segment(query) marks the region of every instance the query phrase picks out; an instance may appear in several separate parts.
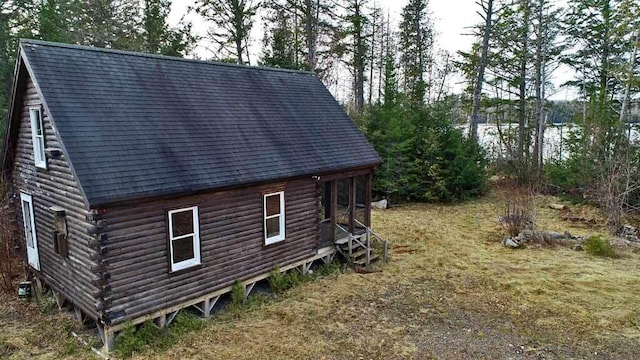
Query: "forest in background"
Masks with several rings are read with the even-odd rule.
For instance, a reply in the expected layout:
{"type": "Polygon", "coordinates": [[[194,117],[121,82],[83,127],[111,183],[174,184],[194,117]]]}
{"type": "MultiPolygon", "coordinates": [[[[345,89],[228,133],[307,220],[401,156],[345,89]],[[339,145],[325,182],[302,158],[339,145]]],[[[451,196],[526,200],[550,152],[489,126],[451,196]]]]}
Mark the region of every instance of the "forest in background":
{"type": "MultiPolygon", "coordinates": [[[[195,0],[191,9],[211,26],[206,36],[215,47],[217,61],[248,63],[251,30],[259,21],[264,33],[258,65],[312,71],[329,87],[348,76],[350,98],[344,105],[385,161],[376,171],[374,192],[393,201],[460,201],[484,193],[488,173],[500,172],[527,186],[579,195],[594,202],[607,212],[612,229],[619,226],[623,214],[640,206],[638,147],[629,140],[627,126],[631,105],[640,90],[639,59],[640,4],[633,0],[568,0],[565,8],[551,0],[481,0],[469,5],[478,8],[478,24],[468,24],[475,41],[472,48],[454,55],[438,49],[428,0],[407,0],[396,23],[390,20],[387,9],[376,7],[373,0],[195,0]],[[547,98],[555,89],[549,79],[562,63],[575,71],[575,79],[564,85],[579,89],[580,98],[575,104],[582,110],[572,115],[577,128],[567,145],[569,157],[544,164],[541,156],[548,113],[553,104],[547,98]],[[477,140],[477,124],[490,116],[497,120],[499,135],[507,149],[502,161],[489,163],[477,140]],[[464,76],[466,87],[461,94],[452,94],[446,83],[455,72],[464,76]],[[459,129],[461,124],[469,124],[468,136],[459,129]],[[510,130],[499,126],[503,123],[516,123],[510,130]]],[[[191,56],[197,38],[186,20],[170,27],[167,20],[171,6],[170,0],[3,0],[0,6],[0,115],[4,129],[18,38],[29,38],[177,56],[191,56]]]]}

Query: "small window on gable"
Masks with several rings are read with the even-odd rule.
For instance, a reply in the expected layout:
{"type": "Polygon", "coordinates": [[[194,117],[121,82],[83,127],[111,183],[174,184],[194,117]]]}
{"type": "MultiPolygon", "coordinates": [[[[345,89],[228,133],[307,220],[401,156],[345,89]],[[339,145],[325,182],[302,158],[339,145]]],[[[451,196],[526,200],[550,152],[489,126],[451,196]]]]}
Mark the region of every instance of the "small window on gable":
{"type": "Polygon", "coordinates": [[[40,108],[29,108],[33,144],[34,162],[36,167],[45,169],[47,168],[47,164],[45,152],[45,145],[44,132],[45,132],[43,124],[42,116],[40,108]]]}
{"type": "Polygon", "coordinates": [[[267,194],[264,195],[264,237],[265,245],[276,243],[285,239],[285,222],[284,199],[284,192],[280,192],[267,194]]]}
{"type": "Polygon", "coordinates": [[[169,251],[171,270],[173,272],[188,268],[200,264],[200,245],[199,230],[198,206],[168,211],[169,231],[169,251]]]}

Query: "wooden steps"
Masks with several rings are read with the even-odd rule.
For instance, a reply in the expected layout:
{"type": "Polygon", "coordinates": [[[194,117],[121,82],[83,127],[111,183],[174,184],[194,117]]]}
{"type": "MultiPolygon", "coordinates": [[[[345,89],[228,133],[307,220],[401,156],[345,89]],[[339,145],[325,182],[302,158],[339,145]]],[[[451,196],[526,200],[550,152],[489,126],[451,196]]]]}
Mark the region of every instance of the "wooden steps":
{"type": "Polygon", "coordinates": [[[381,259],[379,255],[374,254],[374,251],[370,246],[368,250],[366,246],[367,242],[367,232],[362,234],[354,235],[349,235],[337,240],[335,244],[338,251],[346,260],[351,262],[355,266],[364,267],[368,266],[376,260],[381,259]],[[352,238],[351,245],[351,254],[349,251],[349,239],[352,238]],[[369,252],[369,261],[367,264],[367,252],[369,252]]]}

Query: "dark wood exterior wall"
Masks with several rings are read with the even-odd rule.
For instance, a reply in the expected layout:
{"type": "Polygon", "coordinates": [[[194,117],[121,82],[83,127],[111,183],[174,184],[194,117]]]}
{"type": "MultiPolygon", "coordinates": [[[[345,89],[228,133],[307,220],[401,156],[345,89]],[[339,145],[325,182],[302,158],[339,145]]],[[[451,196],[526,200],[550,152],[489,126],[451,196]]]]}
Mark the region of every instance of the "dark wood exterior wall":
{"type": "MultiPolygon", "coordinates": [[[[67,160],[63,156],[57,159],[47,156],[47,170],[35,168],[30,121],[29,108],[41,105],[41,101],[32,81],[28,79],[16,118],[19,122],[12,171],[12,182],[15,199],[18,235],[24,243],[24,231],[20,201],[20,191],[33,196],[34,217],[41,271],[37,275],[55,290],[60,292],[76,306],[93,318],[98,318],[98,314],[94,308],[94,301],[91,295],[96,290],[91,283],[93,275],[90,270],[89,247],[87,242],[93,238],[87,234],[86,209],[83,196],[67,160]],[[68,259],[55,253],[53,236],[54,228],[54,218],[49,209],[52,205],[65,209],[68,229],[68,259]]],[[[41,111],[45,130],[45,148],[61,149],[59,139],[45,110],[41,106],[41,111]]]]}
{"type": "Polygon", "coordinates": [[[109,265],[111,294],[108,312],[114,325],[128,319],[132,319],[179,304],[233,284],[235,280],[244,280],[271,271],[276,264],[283,266],[313,256],[319,241],[318,224],[319,194],[317,181],[311,177],[287,182],[170,199],[148,201],[106,209],[104,218],[107,222],[108,248],[107,258],[109,265]],[[201,265],[171,274],[168,256],[168,233],[167,210],[198,206],[201,248],[201,265]],[[263,193],[285,190],[285,241],[265,246],[263,232],[263,193]]]}

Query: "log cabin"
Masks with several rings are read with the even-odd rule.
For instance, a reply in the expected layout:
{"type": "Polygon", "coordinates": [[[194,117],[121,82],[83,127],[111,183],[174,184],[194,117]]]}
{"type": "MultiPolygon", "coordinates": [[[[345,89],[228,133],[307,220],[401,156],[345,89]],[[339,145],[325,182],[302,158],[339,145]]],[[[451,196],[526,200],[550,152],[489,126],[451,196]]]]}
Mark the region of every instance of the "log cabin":
{"type": "Polygon", "coordinates": [[[380,240],[370,229],[372,171],[382,160],[338,103],[314,73],[226,64],[23,39],[19,46],[2,163],[3,174],[14,203],[18,237],[24,240],[24,259],[34,279],[53,291],[60,306],[69,305],[84,321],[94,321],[106,349],[113,347],[113,338],[126,322],[135,324],[152,320],[161,327],[171,322],[179,310],[192,306],[208,317],[218,298],[229,291],[236,280],[245,286],[246,295],[275,268],[308,270],[313,261],[329,261],[339,252],[364,265],[374,260],[372,241],[380,240]]]}

